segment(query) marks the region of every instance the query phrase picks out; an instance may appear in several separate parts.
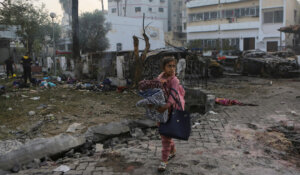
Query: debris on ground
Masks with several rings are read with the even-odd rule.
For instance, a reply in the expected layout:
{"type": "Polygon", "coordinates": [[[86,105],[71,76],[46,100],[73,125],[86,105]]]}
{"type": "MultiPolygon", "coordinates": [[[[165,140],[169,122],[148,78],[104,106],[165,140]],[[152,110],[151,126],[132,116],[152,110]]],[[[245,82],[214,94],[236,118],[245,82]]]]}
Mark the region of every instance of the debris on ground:
{"type": "Polygon", "coordinates": [[[55,172],[63,172],[63,173],[67,172],[71,170],[69,166],[63,165],[60,166],[53,170],[55,172]]]}
{"type": "Polygon", "coordinates": [[[222,98],[216,98],[215,100],[216,104],[217,104],[225,106],[237,105],[244,106],[259,106],[255,104],[245,103],[239,102],[238,100],[234,100],[222,98]]]}

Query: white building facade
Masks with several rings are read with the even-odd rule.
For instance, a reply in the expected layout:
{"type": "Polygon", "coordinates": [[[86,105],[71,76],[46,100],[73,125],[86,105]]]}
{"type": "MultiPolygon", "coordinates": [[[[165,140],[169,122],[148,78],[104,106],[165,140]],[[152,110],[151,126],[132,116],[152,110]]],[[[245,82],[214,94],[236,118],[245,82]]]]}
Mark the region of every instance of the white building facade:
{"type": "Polygon", "coordinates": [[[241,50],[245,50],[260,49],[266,51],[275,51],[293,44],[292,36],[282,34],[277,30],[281,27],[297,24],[299,23],[299,3],[295,0],[208,0],[194,0],[187,3],[187,15],[188,19],[187,26],[187,37],[188,43],[199,39],[199,47],[204,48],[233,48],[241,50]]]}
{"type": "MultiPolygon", "coordinates": [[[[143,35],[143,26],[142,19],[137,19],[125,17],[117,16],[106,16],[106,21],[111,27],[111,28],[106,37],[108,38],[110,46],[106,51],[108,52],[125,51],[134,51],[133,40],[133,36],[136,36],[140,38],[143,38],[142,33],[143,35]]],[[[149,38],[150,45],[151,45],[150,49],[152,50],[165,47],[164,36],[163,25],[162,21],[146,19],[145,22],[146,29],[146,33],[149,38]]],[[[139,42],[139,49],[144,51],[145,47],[145,43],[143,39],[140,39],[139,42]]]]}
{"type": "Polygon", "coordinates": [[[163,26],[164,32],[168,32],[168,0],[116,0],[108,0],[108,15],[111,16],[122,16],[126,17],[142,19],[143,18],[143,14],[145,14],[146,19],[161,21],[163,22],[163,26]]]}

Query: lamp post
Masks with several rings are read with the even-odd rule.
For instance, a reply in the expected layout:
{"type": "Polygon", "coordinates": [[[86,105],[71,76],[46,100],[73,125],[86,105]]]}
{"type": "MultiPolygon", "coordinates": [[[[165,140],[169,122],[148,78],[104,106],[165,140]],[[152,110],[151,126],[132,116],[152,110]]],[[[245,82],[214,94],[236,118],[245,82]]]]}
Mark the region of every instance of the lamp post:
{"type": "Polygon", "coordinates": [[[56,77],[56,62],[55,53],[56,55],[55,50],[56,50],[55,47],[54,30],[54,19],[56,16],[56,14],[52,12],[51,14],[50,12],[50,17],[52,18],[53,28],[53,55],[54,69],[54,73],[56,77]]]}

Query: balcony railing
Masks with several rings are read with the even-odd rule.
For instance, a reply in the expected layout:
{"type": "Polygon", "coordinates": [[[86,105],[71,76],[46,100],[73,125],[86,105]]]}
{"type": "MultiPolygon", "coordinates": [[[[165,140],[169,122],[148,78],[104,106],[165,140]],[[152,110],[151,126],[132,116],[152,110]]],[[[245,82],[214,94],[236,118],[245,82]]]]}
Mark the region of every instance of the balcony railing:
{"type": "Polygon", "coordinates": [[[246,1],[250,1],[248,0],[193,0],[189,2],[188,2],[186,6],[188,7],[186,8],[192,8],[206,6],[212,5],[216,5],[220,3],[222,4],[227,3],[241,2],[246,1]]]}

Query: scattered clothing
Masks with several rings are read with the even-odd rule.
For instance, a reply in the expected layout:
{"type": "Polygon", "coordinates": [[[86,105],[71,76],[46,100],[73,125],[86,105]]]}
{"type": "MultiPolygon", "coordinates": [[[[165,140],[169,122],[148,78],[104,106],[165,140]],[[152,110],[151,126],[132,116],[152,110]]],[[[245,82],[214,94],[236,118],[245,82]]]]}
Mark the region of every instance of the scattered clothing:
{"type": "Polygon", "coordinates": [[[165,105],[166,104],[164,94],[162,90],[160,89],[150,89],[146,91],[140,93],[141,96],[145,98],[145,99],[138,101],[136,105],[138,107],[144,107],[146,110],[146,118],[149,118],[155,121],[163,123],[166,123],[168,119],[168,111],[167,109],[164,113],[160,113],[155,109],[157,108],[165,105]],[[149,108],[148,105],[153,105],[153,108],[149,108]]]}
{"type": "Polygon", "coordinates": [[[232,100],[223,98],[216,98],[215,100],[216,104],[222,105],[225,106],[237,105],[244,106],[259,106],[255,104],[250,104],[242,103],[236,100],[232,100]]]}

